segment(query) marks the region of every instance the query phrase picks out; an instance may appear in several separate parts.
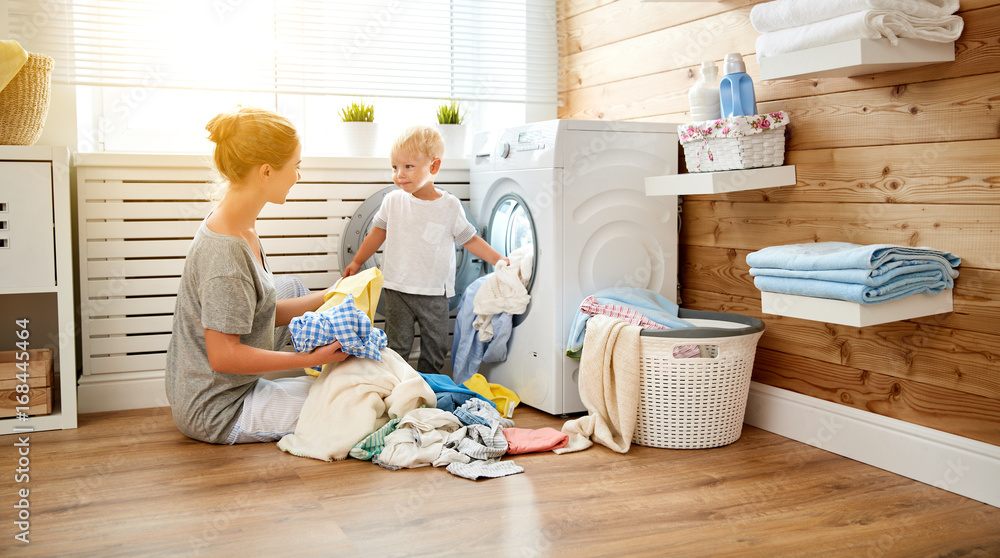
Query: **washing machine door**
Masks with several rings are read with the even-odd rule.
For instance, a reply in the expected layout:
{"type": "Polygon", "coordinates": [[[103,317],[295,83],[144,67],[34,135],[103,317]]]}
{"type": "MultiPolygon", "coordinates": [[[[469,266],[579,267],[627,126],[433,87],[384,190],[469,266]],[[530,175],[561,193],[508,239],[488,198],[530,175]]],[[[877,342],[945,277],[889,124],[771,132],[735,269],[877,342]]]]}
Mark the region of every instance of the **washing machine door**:
{"type": "MultiPolygon", "coordinates": [[[[340,255],[341,269],[345,268],[353,259],[365,238],[373,226],[374,218],[385,196],[396,189],[396,186],[388,186],[366,199],[352,216],[341,238],[340,255]]],[[[449,306],[452,311],[457,307],[466,288],[482,274],[482,262],[460,246],[456,246],[454,258],[456,273],[455,289],[456,295],[449,299],[449,306]]],[[[381,267],[383,252],[378,251],[362,265],[362,270],[374,267],[381,267]]],[[[466,217],[472,225],[478,229],[478,225],[467,207],[463,204],[466,217]]],[[[381,298],[376,312],[384,316],[384,304],[381,298]]]]}
{"type": "MultiPolygon", "coordinates": [[[[501,196],[495,204],[490,214],[487,226],[483,233],[485,240],[503,256],[508,257],[515,251],[525,246],[530,246],[532,269],[527,289],[530,295],[537,268],[536,233],[535,224],[530,210],[524,200],[517,193],[508,193],[501,196]]],[[[519,318],[523,319],[523,315],[514,316],[514,325],[520,323],[519,318]]]]}

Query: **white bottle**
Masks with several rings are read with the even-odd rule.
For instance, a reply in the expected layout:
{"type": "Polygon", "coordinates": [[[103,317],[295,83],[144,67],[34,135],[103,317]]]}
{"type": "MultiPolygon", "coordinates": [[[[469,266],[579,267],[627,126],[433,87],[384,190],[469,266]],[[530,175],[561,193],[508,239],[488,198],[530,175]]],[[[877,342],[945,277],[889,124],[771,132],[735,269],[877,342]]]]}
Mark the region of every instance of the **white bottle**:
{"type": "Polygon", "coordinates": [[[692,122],[697,122],[720,119],[721,113],[719,89],[719,80],[718,70],[714,61],[703,61],[701,69],[701,76],[689,92],[690,116],[692,122]]]}

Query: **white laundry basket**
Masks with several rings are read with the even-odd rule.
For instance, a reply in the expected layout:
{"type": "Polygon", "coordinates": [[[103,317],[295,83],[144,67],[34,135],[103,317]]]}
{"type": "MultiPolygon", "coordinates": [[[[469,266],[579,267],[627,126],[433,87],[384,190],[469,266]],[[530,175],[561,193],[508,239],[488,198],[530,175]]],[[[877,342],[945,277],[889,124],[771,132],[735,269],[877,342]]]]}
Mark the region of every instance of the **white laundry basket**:
{"type": "Polygon", "coordinates": [[[679,316],[697,327],[662,330],[643,330],[640,337],[640,391],[637,423],[632,443],[643,446],[678,449],[712,448],[734,443],[741,435],[757,342],[764,330],[764,324],[756,318],[729,313],[697,311],[680,309],[679,316]],[[694,358],[677,357],[692,345],[698,345],[702,356],[694,358]]]}

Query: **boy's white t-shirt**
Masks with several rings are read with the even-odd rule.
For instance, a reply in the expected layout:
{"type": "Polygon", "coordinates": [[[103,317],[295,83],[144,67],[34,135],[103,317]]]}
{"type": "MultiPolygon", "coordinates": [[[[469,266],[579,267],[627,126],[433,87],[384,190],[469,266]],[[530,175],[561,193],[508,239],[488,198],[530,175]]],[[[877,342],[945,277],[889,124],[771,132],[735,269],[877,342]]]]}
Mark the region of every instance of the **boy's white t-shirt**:
{"type": "Polygon", "coordinates": [[[475,227],[467,221],[460,199],[449,193],[438,189],[441,197],[433,201],[421,200],[402,190],[395,190],[386,195],[372,224],[387,231],[386,238],[383,248],[382,271],[384,278],[384,288],[412,294],[455,296],[455,244],[464,245],[476,235],[475,227]]]}

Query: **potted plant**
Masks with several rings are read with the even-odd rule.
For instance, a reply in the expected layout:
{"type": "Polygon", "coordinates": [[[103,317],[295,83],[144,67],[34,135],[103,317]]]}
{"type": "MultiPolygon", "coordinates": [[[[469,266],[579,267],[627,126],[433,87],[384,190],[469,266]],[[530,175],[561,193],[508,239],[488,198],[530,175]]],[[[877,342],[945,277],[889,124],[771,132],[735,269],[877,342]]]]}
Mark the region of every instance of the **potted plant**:
{"type": "Polygon", "coordinates": [[[445,144],[445,156],[461,158],[465,156],[466,132],[466,127],[464,123],[465,111],[458,100],[447,100],[438,106],[437,113],[437,126],[445,144]]]}
{"type": "Polygon", "coordinates": [[[339,113],[342,121],[340,125],[341,133],[338,152],[348,156],[375,156],[378,136],[377,126],[374,120],[374,107],[363,100],[357,100],[342,108],[339,113]]]}

